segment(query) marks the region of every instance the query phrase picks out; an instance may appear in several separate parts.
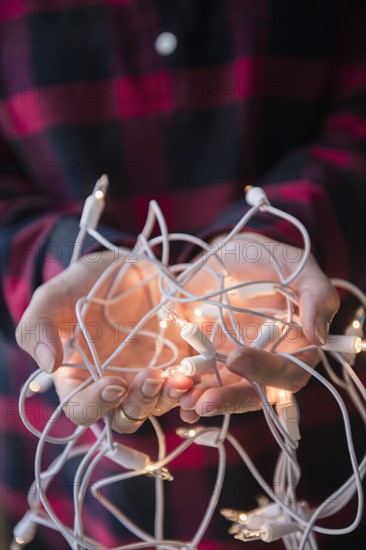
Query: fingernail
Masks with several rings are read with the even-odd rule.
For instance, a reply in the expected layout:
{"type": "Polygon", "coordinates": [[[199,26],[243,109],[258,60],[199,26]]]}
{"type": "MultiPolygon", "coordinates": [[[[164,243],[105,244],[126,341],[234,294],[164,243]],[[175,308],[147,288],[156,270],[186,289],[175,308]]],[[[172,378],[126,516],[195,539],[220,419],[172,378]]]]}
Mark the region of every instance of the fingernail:
{"type": "Polygon", "coordinates": [[[141,392],[145,398],[151,398],[156,397],[159,393],[162,387],[164,382],[163,380],[146,378],[148,379],[145,379],[141,388],[141,392]]]}
{"type": "Polygon", "coordinates": [[[55,357],[53,352],[47,345],[43,343],[39,343],[36,348],[35,353],[36,360],[39,365],[44,371],[48,373],[52,373],[54,369],[55,365],[55,357]]]}
{"type": "Polygon", "coordinates": [[[126,392],[126,388],[123,387],[118,385],[109,385],[104,388],[101,394],[101,397],[103,401],[110,402],[116,401],[126,392]]]}
{"type": "Polygon", "coordinates": [[[179,399],[182,395],[186,393],[188,391],[185,389],[181,389],[169,388],[168,393],[167,391],[167,396],[172,399],[179,399]]]}
{"type": "Polygon", "coordinates": [[[231,370],[236,370],[236,366],[239,370],[243,365],[243,357],[242,350],[238,349],[229,354],[226,364],[231,370]]]}
{"type": "Polygon", "coordinates": [[[211,416],[218,415],[219,413],[219,408],[216,404],[212,403],[206,403],[202,408],[202,416],[206,417],[207,416],[211,416]]]}
{"type": "Polygon", "coordinates": [[[330,325],[329,321],[323,316],[321,315],[317,317],[315,325],[315,339],[318,340],[321,345],[325,344],[325,342],[328,336],[330,325]]]}

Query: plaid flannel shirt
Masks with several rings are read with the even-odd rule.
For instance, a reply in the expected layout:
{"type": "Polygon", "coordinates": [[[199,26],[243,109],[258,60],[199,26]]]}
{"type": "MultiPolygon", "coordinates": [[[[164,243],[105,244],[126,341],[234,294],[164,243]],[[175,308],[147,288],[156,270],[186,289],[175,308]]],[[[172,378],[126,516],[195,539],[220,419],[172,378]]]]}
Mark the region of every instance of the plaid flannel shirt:
{"type": "MultiPolygon", "coordinates": [[[[143,225],[149,200],[158,199],[171,230],[212,236],[231,227],[245,211],[243,188],[247,183],[264,186],[272,203],[299,217],[308,228],[318,260],[328,275],[346,277],[360,284],[364,281],[365,256],[361,254],[365,198],[365,96],[364,3],[356,1],[230,0],[2,0],[0,7],[1,52],[0,143],[1,283],[0,302],[3,333],[1,370],[3,451],[2,464],[2,502],[10,524],[26,510],[25,495],[33,475],[34,438],[23,428],[15,410],[19,387],[34,364],[15,347],[13,331],[35,288],[68,264],[83,202],[101,173],[107,172],[111,182],[103,223],[105,233],[129,245],[143,225]],[[174,33],[178,46],[168,55],[160,55],[155,38],[166,31],[174,33]]],[[[199,447],[177,461],[178,479],[169,491],[168,535],[187,539],[199,520],[214,482],[215,456],[199,447]]],[[[255,493],[254,485],[233,454],[229,454],[230,468],[221,503],[242,506],[246,493],[255,493]]],[[[262,419],[252,415],[234,420],[234,433],[243,434],[259,464],[271,463],[269,439],[256,436],[262,419]]],[[[130,537],[92,505],[87,511],[91,530],[102,535],[107,546],[130,537]]],[[[288,223],[260,215],[251,227],[278,240],[299,244],[299,236],[288,223]]],[[[202,550],[235,548],[241,545],[225,535],[226,521],[216,517],[201,545],[202,550]]],[[[138,499],[139,490],[132,482],[122,495],[128,510],[139,518],[146,516],[150,498],[138,499]]],[[[33,548],[66,548],[66,543],[55,534],[41,530],[33,548]]],[[[53,500],[58,513],[68,517],[71,502],[66,489],[53,500]]],[[[310,427],[331,420],[334,414],[329,411],[307,422],[310,427]]],[[[149,433],[141,429],[135,442],[149,441],[149,433]]],[[[42,423],[40,409],[34,409],[34,421],[42,423]]],[[[173,443],[175,436],[168,431],[168,442],[173,443]]]]}

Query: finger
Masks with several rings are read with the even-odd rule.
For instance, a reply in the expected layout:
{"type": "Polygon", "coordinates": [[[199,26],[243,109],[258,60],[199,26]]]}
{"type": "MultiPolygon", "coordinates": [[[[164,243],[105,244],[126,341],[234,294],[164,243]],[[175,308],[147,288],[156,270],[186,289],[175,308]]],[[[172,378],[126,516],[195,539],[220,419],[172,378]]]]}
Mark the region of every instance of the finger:
{"type": "Polygon", "coordinates": [[[75,304],[77,299],[88,292],[96,279],[114,259],[112,253],[108,252],[102,254],[98,262],[91,264],[86,257],[73,264],[61,273],[36,289],[29,304],[22,317],[16,330],[16,337],[18,345],[25,351],[30,354],[41,368],[48,373],[52,373],[61,365],[63,358],[63,348],[61,339],[62,329],[69,330],[75,318],[75,304]]]}
{"type": "Polygon", "coordinates": [[[159,398],[152,412],[157,416],[161,416],[173,408],[179,405],[181,398],[193,387],[193,382],[191,378],[181,375],[175,376],[167,379],[164,385],[159,398]]]}
{"type": "Polygon", "coordinates": [[[113,428],[122,433],[134,433],[148,417],[152,412],[160,397],[160,393],[164,384],[164,380],[162,377],[162,371],[155,369],[146,369],[138,373],[131,384],[128,392],[124,397],[120,405],[119,411],[114,416],[113,428]]]}
{"type": "Polygon", "coordinates": [[[57,279],[41,286],[35,291],[28,307],[24,313],[20,322],[16,330],[16,337],[18,345],[31,356],[44,371],[50,374],[62,363],[63,355],[63,348],[61,340],[61,309],[62,299],[59,298],[63,293],[62,283],[57,279]]]}
{"type": "Polygon", "coordinates": [[[180,412],[180,416],[182,420],[183,421],[190,424],[196,423],[200,418],[200,416],[193,410],[185,410],[181,409],[180,412]]]}
{"type": "MultiPolygon", "coordinates": [[[[204,394],[206,390],[210,388],[210,384],[206,384],[201,382],[194,386],[193,386],[191,390],[181,397],[180,404],[182,410],[189,411],[194,411],[196,404],[200,397],[204,394]]],[[[213,381],[213,384],[217,383],[217,381],[213,381]]]]}
{"type": "Polygon", "coordinates": [[[312,256],[300,275],[294,283],[294,287],[300,295],[300,315],[304,332],[309,342],[318,345],[324,344],[329,332],[329,328],[334,316],[339,309],[340,301],[338,293],[331,283],[327,276],[322,272],[314,258],[312,256]]]}
{"type": "MultiPolygon", "coordinates": [[[[65,404],[64,411],[67,417],[74,423],[78,425],[88,426],[96,422],[107,415],[113,409],[117,407],[128,390],[126,381],[119,377],[113,376],[107,376],[102,379],[90,385],[76,394],[70,401],[65,404]]],[[[55,374],[55,385],[60,401],[63,401],[73,391],[80,385],[82,381],[78,375],[65,377],[63,367],[55,374]]]]}
{"type": "Polygon", "coordinates": [[[232,372],[248,380],[256,382],[263,386],[268,385],[294,392],[298,391],[305,386],[310,377],[306,371],[286,358],[280,355],[247,347],[243,347],[236,350],[229,355],[227,361],[227,368],[232,372]]]}
{"type": "Polygon", "coordinates": [[[201,416],[212,416],[228,414],[239,414],[251,411],[261,410],[261,403],[257,393],[248,383],[242,382],[231,386],[222,386],[214,388],[210,388],[204,392],[198,400],[195,407],[195,412],[201,416]]]}

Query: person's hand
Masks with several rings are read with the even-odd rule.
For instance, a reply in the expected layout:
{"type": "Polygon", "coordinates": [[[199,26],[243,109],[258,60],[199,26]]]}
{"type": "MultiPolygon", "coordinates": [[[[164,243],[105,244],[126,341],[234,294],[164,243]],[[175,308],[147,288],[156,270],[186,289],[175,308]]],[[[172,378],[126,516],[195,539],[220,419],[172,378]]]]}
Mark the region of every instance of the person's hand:
{"type": "MultiPolygon", "coordinates": [[[[229,413],[239,413],[260,408],[260,401],[258,395],[249,382],[253,381],[263,386],[269,386],[297,392],[306,384],[310,376],[306,371],[279,355],[269,352],[270,345],[263,350],[255,349],[251,347],[235,347],[221,330],[216,337],[219,351],[228,355],[227,366],[220,366],[223,387],[219,387],[215,374],[211,372],[196,376],[194,387],[181,398],[181,418],[188,422],[195,422],[202,416],[229,413]]],[[[276,350],[291,353],[311,344],[320,345],[324,343],[328,333],[330,324],[339,307],[339,295],[319,267],[312,255],[299,276],[290,285],[299,297],[298,313],[301,323],[292,327],[276,350]]],[[[279,280],[272,258],[256,242],[269,244],[286,278],[295,271],[302,256],[301,250],[269,239],[258,234],[242,233],[219,254],[230,272],[230,285],[236,284],[242,281],[261,280],[279,280]]],[[[235,296],[233,293],[230,297],[231,304],[242,307],[285,308],[286,304],[284,298],[278,294],[271,296],[251,298],[235,296]]],[[[258,334],[264,319],[250,315],[239,314],[235,317],[241,334],[250,345],[258,334]]],[[[197,294],[202,294],[215,286],[215,280],[205,271],[201,271],[190,281],[189,290],[197,294]]],[[[314,368],[319,360],[318,352],[299,353],[298,357],[314,368]]],[[[207,265],[216,270],[220,268],[216,259],[210,259],[207,265]]],[[[190,305],[187,309],[193,318],[193,311],[190,305]]],[[[209,320],[202,318],[202,322],[209,320]]]]}
{"type": "MultiPolygon", "coordinates": [[[[63,366],[64,345],[72,335],[77,324],[75,305],[78,299],[88,293],[98,278],[113,263],[114,257],[110,252],[102,252],[96,262],[83,258],[37,289],[17,328],[16,334],[18,345],[31,355],[42,369],[53,375],[56,390],[61,402],[91,375],[87,370],[78,366],[84,361],[76,351],[66,361],[76,366],[63,366]]],[[[162,414],[177,405],[181,395],[192,386],[192,381],[184,376],[163,380],[160,369],[146,368],[155,352],[155,340],[137,333],[130,344],[114,359],[113,365],[142,369],[136,373],[122,373],[107,369],[104,376],[77,393],[72,399],[72,406],[65,406],[65,413],[76,424],[89,425],[113,411],[112,427],[119,432],[128,433],[135,432],[155,408],[155,413],[162,414]]],[[[91,303],[84,321],[102,365],[123,340],[128,332],[152,306],[155,288],[152,284],[142,285],[136,290],[106,307],[99,303],[91,303]]],[[[112,297],[140,282],[145,275],[138,265],[132,265],[114,289],[112,297]]],[[[93,359],[85,339],[79,335],[76,342],[92,364],[93,359]]],[[[182,348],[186,345],[173,330],[169,337],[176,340],[176,344],[182,348]]],[[[102,298],[108,291],[109,282],[101,286],[97,296],[102,298]]],[[[143,328],[156,330],[156,321],[151,321],[143,328]]],[[[159,360],[164,359],[164,351],[159,360]]]]}

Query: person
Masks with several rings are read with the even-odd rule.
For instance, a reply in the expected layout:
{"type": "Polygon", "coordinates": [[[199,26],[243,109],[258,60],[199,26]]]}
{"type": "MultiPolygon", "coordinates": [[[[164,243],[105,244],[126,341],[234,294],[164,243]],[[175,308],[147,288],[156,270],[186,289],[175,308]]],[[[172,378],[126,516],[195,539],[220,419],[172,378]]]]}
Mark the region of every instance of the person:
{"type": "MultiPolygon", "coordinates": [[[[69,266],[83,202],[95,180],[106,171],[112,183],[100,231],[115,242],[131,246],[144,221],[149,200],[154,197],[162,207],[171,231],[186,231],[214,241],[227,232],[244,213],[243,186],[254,183],[264,187],[272,203],[300,218],[309,230],[317,262],[311,258],[296,286],[301,298],[300,311],[306,340],[321,345],[340,303],[328,277],[344,277],[364,286],[364,255],[362,249],[365,161],[363,2],[319,1],[316,6],[303,2],[195,1],[68,2],[3,2],[1,9],[2,50],[1,153],[2,276],[1,299],[3,332],[2,387],[4,408],[3,447],[8,451],[3,462],[3,505],[10,526],[26,509],[25,496],[32,479],[32,468],[22,457],[34,454],[34,438],[22,429],[15,412],[18,390],[35,363],[53,374],[60,399],[80,382],[73,371],[58,368],[62,360],[61,331],[47,338],[47,323],[60,327],[75,320],[72,312],[76,299],[91,286],[110,259],[106,253],[94,265],[84,259],[69,266]],[[13,332],[17,324],[17,342],[34,360],[16,348],[13,332]]],[[[179,409],[182,419],[192,423],[202,416],[205,401],[217,403],[216,413],[238,408],[240,413],[253,398],[245,378],[298,390],[308,382],[302,371],[264,352],[242,349],[229,358],[230,384],[218,390],[183,379],[162,384],[153,371],[142,371],[133,380],[109,375],[80,392],[70,420],[84,424],[83,404],[97,402],[103,415],[130,400],[138,404],[139,419],[179,409]]],[[[302,245],[298,234],[287,224],[260,214],[248,230],[295,248],[302,245]]],[[[187,508],[184,485],[193,476],[184,470],[170,502],[169,527],[176,537],[185,537],[187,508]]],[[[222,524],[212,526],[205,539],[206,547],[236,548],[239,543],[227,539],[222,524]]],[[[117,422],[116,430],[146,438],[144,422],[117,422]]],[[[92,509],[87,511],[97,530],[105,532],[106,545],[120,539],[99,523],[92,509]]],[[[209,463],[200,472],[202,500],[213,479],[209,463]]],[[[269,442],[251,443],[260,463],[270,447],[269,442]]],[[[236,422],[235,430],[251,432],[258,418],[236,422]]],[[[133,489],[128,508],[140,512],[142,504],[133,489]]],[[[36,548],[47,547],[47,533],[38,533],[36,548]]],[[[224,497],[242,503],[243,496],[232,489],[224,497]]],[[[233,265],[239,279],[245,277],[246,264],[233,265]]],[[[65,548],[63,539],[53,539],[52,548],[65,548]]],[[[88,239],[82,253],[86,258],[93,245],[88,239]]],[[[193,251],[176,250],[176,257],[188,257],[193,251]]],[[[57,500],[61,510],[68,497],[64,494],[57,500]]],[[[204,501],[192,513],[204,508],[204,501]]]]}

